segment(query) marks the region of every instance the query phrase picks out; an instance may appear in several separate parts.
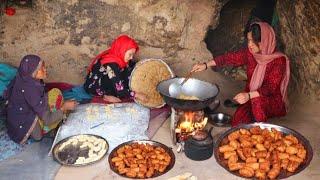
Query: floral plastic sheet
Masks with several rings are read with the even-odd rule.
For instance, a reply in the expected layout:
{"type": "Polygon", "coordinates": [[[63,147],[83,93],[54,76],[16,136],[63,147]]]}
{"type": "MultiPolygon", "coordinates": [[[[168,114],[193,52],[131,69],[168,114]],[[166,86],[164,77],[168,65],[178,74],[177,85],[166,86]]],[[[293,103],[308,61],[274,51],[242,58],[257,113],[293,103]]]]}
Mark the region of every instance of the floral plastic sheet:
{"type": "Polygon", "coordinates": [[[137,140],[148,139],[146,132],[148,127],[150,116],[150,110],[137,104],[133,103],[123,103],[119,104],[111,104],[107,105],[101,104],[89,104],[79,105],[75,111],[69,115],[65,123],[59,129],[53,146],[60,141],[70,136],[81,134],[92,134],[100,136],[104,138],[108,141],[109,145],[109,153],[113,149],[118,145],[124,142],[132,140],[137,140]]]}

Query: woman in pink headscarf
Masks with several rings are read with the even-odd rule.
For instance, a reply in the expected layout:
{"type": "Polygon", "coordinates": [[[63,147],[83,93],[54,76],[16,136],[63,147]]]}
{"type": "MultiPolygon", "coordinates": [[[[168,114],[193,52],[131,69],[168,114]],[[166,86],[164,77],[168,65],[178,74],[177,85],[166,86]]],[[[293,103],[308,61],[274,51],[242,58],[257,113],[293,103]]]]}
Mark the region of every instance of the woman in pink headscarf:
{"type": "Polygon", "coordinates": [[[217,57],[210,61],[200,64],[196,64],[192,70],[196,72],[205,70],[209,67],[215,66],[219,67],[224,66],[232,66],[236,67],[245,65],[247,68],[247,78],[248,80],[244,91],[237,94],[233,99],[240,104],[233,117],[232,122],[232,126],[236,126],[240,124],[255,122],[266,122],[268,118],[277,117],[286,115],[288,103],[287,96],[287,89],[290,73],[289,60],[284,54],[276,51],[276,44],[275,33],[271,26],[263,22],[258,22],[251,25],[247,34],[248,47],[235,52],[225,54],[217,57]]]}

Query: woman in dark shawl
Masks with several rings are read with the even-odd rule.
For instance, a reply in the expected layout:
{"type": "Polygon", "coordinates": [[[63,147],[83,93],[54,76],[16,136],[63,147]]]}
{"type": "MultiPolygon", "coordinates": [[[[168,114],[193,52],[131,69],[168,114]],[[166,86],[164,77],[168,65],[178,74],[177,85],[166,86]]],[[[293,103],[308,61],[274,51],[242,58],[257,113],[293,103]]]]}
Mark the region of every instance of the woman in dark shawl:
{"type": "MultiPolygon", "coordinates": [[[[77,104],[75,101],[67,101],[61,105],[60,109],[56,109],[54,112],[50,110],[48,103],[48,96],[45,92],[43,80],[47,77],[47,74],[44,62],[39,56],[33,55],[27,55],[21,60],[16,77],[12,81],[4,94],[4,98],[8,100],[7,113],[7,122],[8,134],[13,141],[23,144],[30,136],[37,140],[41,139],[43,135],[43,126],[49,126],[52,124],[56,124],[62,120],[63,118],[64,111],[73,110],[77,104]]],[[[61,97],[58,102],[62,103],[61,97]]]]}

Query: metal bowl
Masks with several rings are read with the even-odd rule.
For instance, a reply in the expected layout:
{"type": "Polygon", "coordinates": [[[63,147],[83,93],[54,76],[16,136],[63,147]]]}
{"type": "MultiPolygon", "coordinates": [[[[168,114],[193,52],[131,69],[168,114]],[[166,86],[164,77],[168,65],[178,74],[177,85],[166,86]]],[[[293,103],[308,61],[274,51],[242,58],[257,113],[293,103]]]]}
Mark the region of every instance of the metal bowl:
{"type": "MultiPolygon", "coordinates": [[[[150,140],[132,140],[134,141],[129,141],[121,144],[114,148],[109,155],[108,160],[110,167],[111,170],[119,175],[123,177],[129,178],[124,174],[119,174],[116,167],[112,161],[111,159],[114,157],[118,149],[126,145],[129,145],[134,143],[143,144],[149,144],[155,146],[161,147],[162,148],[170,155],[171,159],[170,163],[166,168],[164,172],[160,173],[158,172],[156,173],[151,177],[150,178],[154,178],[162,175],[166,173],[173,168],[173,167],[175,163],[175,156],[171,148],[159,142],[154,141],[150,140]]],[[[142,179],[137,177],[135,178],[130,178],[132,179],[142,179]]],[[[149,179],[148,178],[144,178],[147,179],[149,179]]]]}
{"type": "Polygon", "coordinates": [[[294,135],[305,148],[307,152],[307,153],[306,157],[302,163],[294,173],[291,173],[282,169],[280,173],[277,178],[278,179],[283,179],[299,173],[305,169],[310,163],[313,157],[313,151],[309,141],[302,135],[296,131],[292,129],[282,126],[272,124],[264,123],[254,123],[250,124],[246,124],[240,125],[236,127],[231,128],[225,132],[220,136],[216,142],[216,147],[214,150],[214,155],[217,162],[217,163],[229,172],[237,176],[242,177],[237,171],[230,171],[227,166],[227,160],[224,159],[223,154],[219,152],[219,148],[221,145],[225,145],[228,140],[227,137],[229,134],[240,129],[249,129],[253,127],[258,126],[262,129],[267,129],[271,130],[271,128],[273,128],[281,132],[286,135],[290,134],[294,135]]]}
{"type": "Polygon", "coordinates": [[[227,114],[219,112],[219,113],[208,114],[210,122],[212,122],[212,124],[219,127],[223,127],[230,126],[231,124],[231,116],[227,114]]]}
{"type": "MultiPolygon", "coordinates": [[[[53,151],[53,159],[59,163],[66,166],[73,166],[75,167],[84,166],[96,163],[98,161],[99,161],[105,157],[108,151],[109,147],[109,145],[106,139],[100,136],[91,134],[81,134],[77,135],[76,135],[68,137],[60,141],[54,146],[53,151]],[[94,161],[86,163],[80,164],[74,164],[69,162],[65,160],[62,160],[59,156],[59,152],[61,152],[59,149],[60,146],[65,142],[72,138],[79,136],[79,135],[93,136],[99,139],[101,139],[105,141],[106,145],[106,151],[103,156],[101,156],[99,160],[94,161]]],[[[83,144],[78,143],[76,146],[72,146],[72,147],[71,151],[65,152],[67,153],[71,155],[72,154],[76,154],[78,155],[84,152],[78,148],[83,144]]]]}

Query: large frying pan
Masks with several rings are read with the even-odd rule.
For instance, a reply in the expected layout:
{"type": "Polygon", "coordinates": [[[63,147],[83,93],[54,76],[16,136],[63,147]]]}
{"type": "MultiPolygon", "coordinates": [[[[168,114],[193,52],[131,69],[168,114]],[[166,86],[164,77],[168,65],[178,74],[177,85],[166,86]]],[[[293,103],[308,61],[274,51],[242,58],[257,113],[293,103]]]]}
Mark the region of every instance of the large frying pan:
{"type": "Polygon", "coordinates": [[[181,93],[182,93],[188,96],[195,96],[199,98],[199,100],[187,100],[179,99],[176,97],[172,97],[169,93],[169,88],[170,84],[178,82],[179,83],[180,83],[185,79],[183,78],[170,78],[172,79],[165,80],[160,82],[157,86],[157,90],[161,95],[166,103],[170,106],[177,109],[188,110],[201,110],[210,105],[215,99],[219,92],[219,89],[217,85],[202,81],[197,79],[191,78],[187,81],[184,84],[182,88],[181,93]]]}

